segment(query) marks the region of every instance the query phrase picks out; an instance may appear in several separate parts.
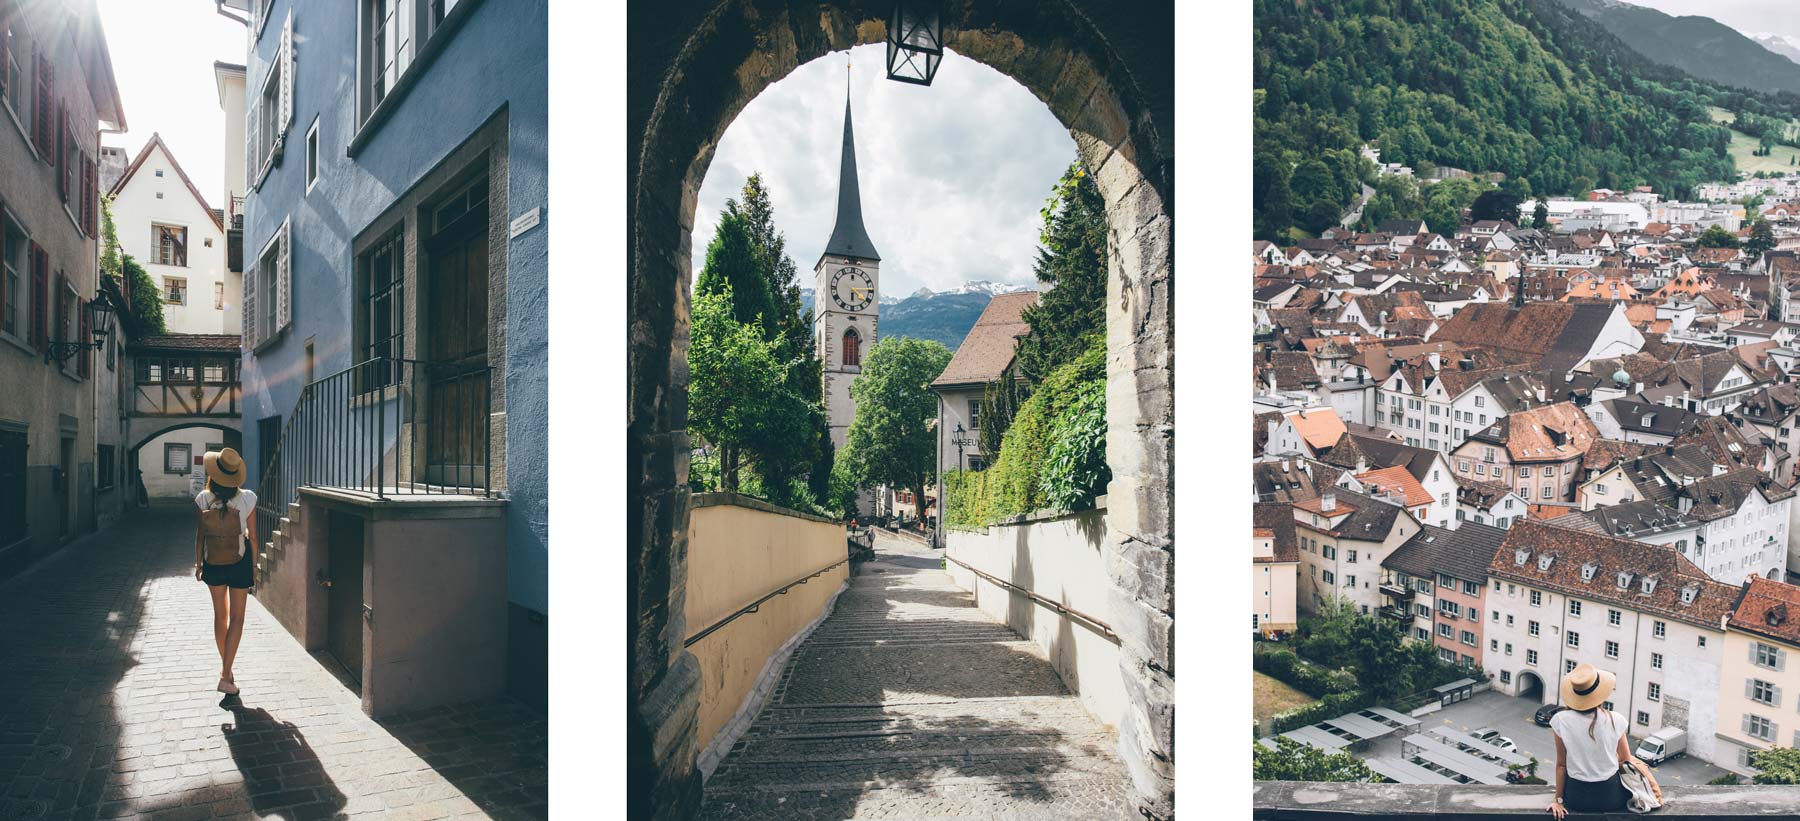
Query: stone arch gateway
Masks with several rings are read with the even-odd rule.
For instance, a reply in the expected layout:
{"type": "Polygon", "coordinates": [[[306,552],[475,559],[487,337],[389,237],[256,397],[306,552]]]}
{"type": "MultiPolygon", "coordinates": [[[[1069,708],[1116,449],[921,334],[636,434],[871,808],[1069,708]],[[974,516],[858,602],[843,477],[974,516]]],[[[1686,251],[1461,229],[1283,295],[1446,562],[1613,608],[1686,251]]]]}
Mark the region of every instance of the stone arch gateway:
{"type": "MultiPolygon", "coordinates": [[[[672,0],[629,6],[627,87],[629,264],[627,507],[629,685],[627,756],[632,818],[687,818],[699,813],[700,777],[694,765],[699,670],[683,647],[688,513],[686,374],[689,271],[696,200],[715,146],[737,113],[762,90],[808,60],[883,38],[889,2],[778,2],[774,0],[672,0]]],[[[1130,705],[1119,723],[1121,754],[1132,774],[1140,811],[1153,818],[1174,816],[1173,184],[1174,108],[1173,5],[1154,2],[1119,4],[1096,0],[970,1],[945,7],[945,45],[1015,79],[1046,104],[1069,131],[1108,204],[1108,459],[1113,471],[1105,551],[1112,582],[1111,624],[1121,637],[1121,672],[1130,705]]]]}

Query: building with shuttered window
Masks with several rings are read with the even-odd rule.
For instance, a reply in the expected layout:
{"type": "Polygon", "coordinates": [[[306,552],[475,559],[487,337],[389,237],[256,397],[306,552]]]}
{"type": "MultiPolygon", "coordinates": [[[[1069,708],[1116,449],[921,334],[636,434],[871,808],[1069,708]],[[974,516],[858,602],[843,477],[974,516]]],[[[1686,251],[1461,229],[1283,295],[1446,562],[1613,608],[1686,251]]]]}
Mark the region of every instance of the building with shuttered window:
{"type": "MultiPolygon", "coordinates": [[[[500,520],[503,600],[497,603],[509,690],[530,701],[544,703],[547,656],[547,62],[547,3],[543,0],[359,0],[323,7],[291,0],[225,0],[247,19],[249,46],[244,68],[242,249],[243,451],[270,520],[277,520],[310,489],[328,489],[375,533],[392,496],[429,497],[438,517],[457,505],[500,520]]],[[[384,642],[384,606],[372,587],[362,601],[375,627],[365,628],[350,587],[361,576],[350,553],[331,555],[334,603],[328,650],[355,663],[361,641],[384,642]]],[[[302,549],[324,551],[325,527],[309,525],[262,539],[273,587],[302,549]]],[[[297,612],[271,595],[265,602],[284,619],[297,612]]]]}
{"type": "Polygon", "coordinates": [[[92,338],[89,305],[100,291],[97,272],[99,220],[98,155],[101,130],[124,129],[125,120],[105,41],[91,0],[57,3],[0,0],[0,386],[0,520],[0,578],[85,533],[117,507],[121,484],[116,434],[101,442],[95,429],[116,399],[116,348],[75,352],[60,345],[92,338]]]}

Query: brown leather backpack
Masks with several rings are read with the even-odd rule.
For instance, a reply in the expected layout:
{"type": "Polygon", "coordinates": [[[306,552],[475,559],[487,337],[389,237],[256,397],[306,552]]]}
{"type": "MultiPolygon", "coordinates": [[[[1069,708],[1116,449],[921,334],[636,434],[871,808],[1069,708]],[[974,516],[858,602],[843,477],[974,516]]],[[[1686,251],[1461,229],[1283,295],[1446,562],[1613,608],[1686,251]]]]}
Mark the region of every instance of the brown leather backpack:
{"type": "Polygon", "coordinates": [[[229,565],[237,563],[240,559],[239,544],[242,538],[238,512],[227,508],[206,510],[201,513],[200,529],[204,556],[207,563],[217,565],[229,565]]]}

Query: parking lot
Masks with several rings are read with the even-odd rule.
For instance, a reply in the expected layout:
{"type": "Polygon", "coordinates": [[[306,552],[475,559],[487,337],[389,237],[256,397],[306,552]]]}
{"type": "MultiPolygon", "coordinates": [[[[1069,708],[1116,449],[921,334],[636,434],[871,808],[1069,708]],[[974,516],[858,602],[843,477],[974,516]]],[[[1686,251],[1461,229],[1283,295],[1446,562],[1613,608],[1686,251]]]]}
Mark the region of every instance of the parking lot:
{"type": "MultiPolygon", "coordinates": [[[[1482,692],[1466,701],[1449,706],[1438,712],[1421,716],[1419,732],[1426,733],[1435,727],[1444,726],[1465,732],[1484,727],[1492,727],[1515,742],[1517,753],[1529,757],[1536,757],[1540,761],[1539,776],[1553,782],[1555,749],[1551,731],[1534,723],[1533,715],[1539,704],[1536,700],[1511,697],[1492,692],[1482,692]]],[[[1689,756],[1683,756],[1654,769],[1658,782],[1667,785],[1702,785],[1728,771],[1689,756]]],[[[1359,755],[1364,758],[1401,757],[1401,742],[1396,738],[1385,738],[1377,741],[1359,755]]]]}

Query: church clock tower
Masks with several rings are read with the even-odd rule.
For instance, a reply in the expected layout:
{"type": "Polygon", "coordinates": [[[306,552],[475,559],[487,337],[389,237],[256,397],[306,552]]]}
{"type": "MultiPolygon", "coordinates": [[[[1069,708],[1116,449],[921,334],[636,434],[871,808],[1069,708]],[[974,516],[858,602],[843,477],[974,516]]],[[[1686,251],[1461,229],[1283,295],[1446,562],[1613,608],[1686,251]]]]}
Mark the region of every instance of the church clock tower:
{"type": "Polygon", "coordinates": [[[822,362],[823,403],[833,446],[842,449],[856,408],[849,391],[851,383],[860,372],[862,359],[876,342],[877,332],[880,257],[869,238],[862,219],[849,97],[847,90],[836,220],[833,232],[815,268],[816,287],[814,329],[816,349],[822,362]]]}

